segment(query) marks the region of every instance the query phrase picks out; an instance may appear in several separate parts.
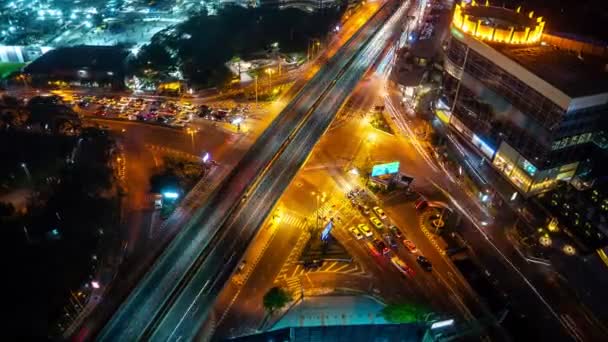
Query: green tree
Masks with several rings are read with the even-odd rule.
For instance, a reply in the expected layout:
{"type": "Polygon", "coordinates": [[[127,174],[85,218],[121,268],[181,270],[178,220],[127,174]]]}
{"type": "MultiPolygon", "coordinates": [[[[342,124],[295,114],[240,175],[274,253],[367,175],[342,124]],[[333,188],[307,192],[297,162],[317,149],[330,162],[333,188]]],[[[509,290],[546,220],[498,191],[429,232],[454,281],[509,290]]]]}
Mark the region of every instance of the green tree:
{"type": "Polygon", "coordinates": [[[13,216],[12,215],[15,213],[15,208],[12,203],[8,202],[7,203],[1,202],[0,203],[0,218],[13,216]]]}
{"type": "Polygon", "coordinates": [[[264,307],[267,311],[267,312],[271,314],[280,309],[284,307],[292,299],[289,293],[283,289],[279,287],[273,287],[264,295],[263,299],[263,303],[264,307]]]}
{"type": "Polygon", "coordinates": [[[429,314],[431,312],[425,307],[417,304],[409,303],[400,303],[398,304],[390,304],[383,308],[381,312],[382,317],[387,321],[393,323],[410,323],[422,321],[425,315],[429,314]]]}

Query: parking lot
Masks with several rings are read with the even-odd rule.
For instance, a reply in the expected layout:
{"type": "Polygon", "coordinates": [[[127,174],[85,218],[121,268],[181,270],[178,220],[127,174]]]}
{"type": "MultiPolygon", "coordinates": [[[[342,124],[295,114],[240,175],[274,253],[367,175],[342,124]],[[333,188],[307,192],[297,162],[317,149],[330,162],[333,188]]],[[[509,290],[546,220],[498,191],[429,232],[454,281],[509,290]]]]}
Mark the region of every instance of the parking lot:
{"type": "Polygon", "coordinates": [[[139,97],[121,96],[99,96],[74,94],[68,98],[64,97],[64,101],[73,106],[76,111],[85,115],[103,118],[148,122],[180,128],[186,127],[194,120],[204,120],[231,123],[238,126],[248,115],[250,111],[250,105],[233,105],[225,103],[207,104],[196,105],[189,101],[179,100],[152,99],[139,97]]]}

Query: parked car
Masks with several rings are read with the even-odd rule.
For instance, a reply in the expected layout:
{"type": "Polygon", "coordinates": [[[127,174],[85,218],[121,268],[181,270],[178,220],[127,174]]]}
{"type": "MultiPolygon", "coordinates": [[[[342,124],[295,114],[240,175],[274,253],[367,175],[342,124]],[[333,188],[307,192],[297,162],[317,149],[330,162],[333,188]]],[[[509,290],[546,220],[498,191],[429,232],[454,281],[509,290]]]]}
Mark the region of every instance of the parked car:
{"type": "Polygon", "coordinates": [[[359,224],[357,227],[365,236],[370,237],[373,235],[373,234],[370,228],[365,224],[359,224]]]}
{"type": "Polygon", "coordinates": [[[376,217],[374,216],[370,216],[369,219],[370,221],[376,229],[381,230],[384,226],[380,220],[376,217]]]}
{"type": "Polygon", "coordinates": [[[359,229],[353,226],[348,229],[355,238],[355,239],[359,240],[363,238],[363,236],[359,230],[359,229]]]}

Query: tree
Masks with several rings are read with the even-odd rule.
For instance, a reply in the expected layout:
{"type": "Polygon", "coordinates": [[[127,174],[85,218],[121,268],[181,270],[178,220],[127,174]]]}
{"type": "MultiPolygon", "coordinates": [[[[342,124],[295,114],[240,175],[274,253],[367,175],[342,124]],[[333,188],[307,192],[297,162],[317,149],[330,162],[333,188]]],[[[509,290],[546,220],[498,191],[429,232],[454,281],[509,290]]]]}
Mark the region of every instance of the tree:
{"type": "Polygon", "coordinates": [[[279,287],[273,287],[264,295],[263,299],[263,303],[264,307],[267,311],[267,312],[271,314],[280,309],[284,307],[288,302],[292,300],[292,299],[289,293],[283,289],[279,287]]]}
{"type": "Polygon", "coordinates": [[[7,203],[1,202],[0,203],[0,218],[13,216],[12,215],[15,213],[15,208],[12,203],[8,202],[7,203]]]}
{"type": "Polygon", "coordinates": [[[393,323],[412,323],[422,321],[425,315],[429,314],[430,312],[427,308],[417,304],[411,303],[400,303],[398,304],[390,304],[384,307],[381,312],[382,317],[387,321],[393,323]]]}

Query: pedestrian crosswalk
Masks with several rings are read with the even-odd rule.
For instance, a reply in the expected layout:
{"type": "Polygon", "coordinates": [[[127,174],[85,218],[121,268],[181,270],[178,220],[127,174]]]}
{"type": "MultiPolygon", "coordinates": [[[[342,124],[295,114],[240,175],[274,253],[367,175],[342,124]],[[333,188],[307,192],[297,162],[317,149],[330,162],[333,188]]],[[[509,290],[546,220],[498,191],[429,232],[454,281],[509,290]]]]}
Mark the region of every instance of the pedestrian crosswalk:
{"type": "Polygon", "coordinates": [[[284,226],[282,225],[290,226],[296,228],[305,229],[306,227],[306,219],[302,217],[289,212],[282,212],[280,215],[280,219],[277,224],[284,226]]]}
{"type": "Polygon", "coordinates": [[[198,156],[179,150],[174,149],[164,146],[150,144],[146,144],[145,147],[153,151],[162,152],[164,153],[178,155],[184,158],[194,161],[198,162],[202,161],[202,158],[198,156]]]}
{"type": "Polygon", "coordinates": [[[285,282],[287,291],[291,294],[292,298],[297,298],[301,297],[303,290],[302,283],[299,277],[295,277],[293,278],[287,279],[285,282]]]}

